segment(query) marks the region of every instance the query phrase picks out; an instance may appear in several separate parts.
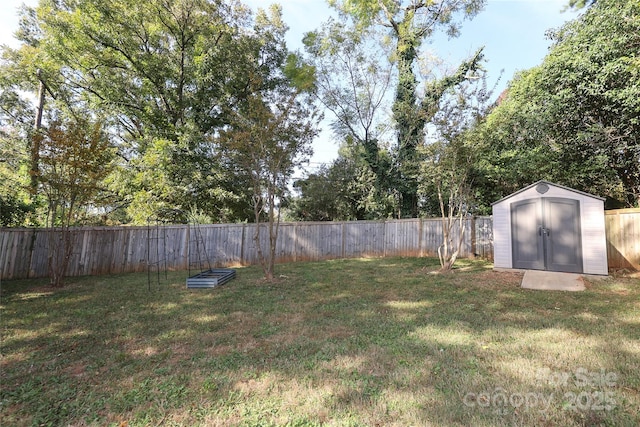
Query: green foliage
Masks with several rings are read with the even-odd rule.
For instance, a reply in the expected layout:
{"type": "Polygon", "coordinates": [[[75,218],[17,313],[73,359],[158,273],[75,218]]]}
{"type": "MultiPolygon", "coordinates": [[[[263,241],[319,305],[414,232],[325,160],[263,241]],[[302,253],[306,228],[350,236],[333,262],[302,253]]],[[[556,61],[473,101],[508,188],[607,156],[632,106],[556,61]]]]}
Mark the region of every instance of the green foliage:
{"type": "Polygon", "coordinates": [[[345,188],[352,182],[353,174],[348,174],[344,180],[334,176],[343,169],[336,166],[339,160],[334,160],[331,166],[321,166],[317,172],[309,174],[306,178],[295,181],[293,185],[299,195],[291,200],[287,207],[287,216],[294,221],[323,221],[346,220],[351,219],[351,209],[355,204],[347,204],[347,213],[339,209],[343,206],[341,202],[345,188]],[[336,189],[330,193],[327,188],[336,189]]]}
{"type": "Polygon", "coordinates": [[[284,72],[285,76],[289,79],[296,88],[302,92],[311,91],[315,88],[316,76],[316,69],[312,65],[305,63],[303,59],[299,54],[292,53],[287,56],[284,72]]]}
{"type": "Polygon", "coordinates": [[[47,46],[54,56],[70,69],[64,76],[70,85],[79,88],[89,100],[91,107],[112,114],[124,143],[122,149],[127,155],[134,170],[126,175],[134,180],[119,186],[128,190],[124,195],[132,220],[140,224],[153,209],[197,207],[222,220],[229,216],[228,208],[234,207],[233,190],[223,177],[225,173],[213,155],[208,137],[226,122],[223,111],[247,79],[245,68],[249,59],[244,53],[252,43],[248,36],[242,36],[236,25],[247,17],[241,10],[199,0],[142,3],[123,0],[109,3],[86,1],[71,9],[57,4],[41,11],[51,17],[43,17],[54,40],[47,46]],[[155,169],[161,162],[165,167],[161,170],[155,169]]]}
{"type": "MultiPolygon", "coordinates": [[[[29,219],[34,217],[35,211],[35,206],[28,202],[29,198],[26,189],[29,176],[26,147],[22,142],[20,129],[8,125],[8,120],[6,116],[7,110],[0,110],[0,122],[2,126],[0,133],[0,181],[2,185],[0,189],[0,226],[7,227],[21,226],[27,223],[29,219]]],[[[7,93],[1,93],[0,98],[7,93]]]]}
{"type": "Polygon", "coordinates": [[[20,200],[14,194],[10,194],[5,196],[0,195],[0,227],[14,227],[22,225],[25,221],[28,214],[32,213],[33,209],[31,205],[20,200]]]}
{"type": "Polygon", "coordinates": [[[498,189],[496,196],[504,195],[538,179],[546,179],[619,201],[629,206],[637,204],[640,199],[640,96],[640,67],[635,47],[640,43],[640,4],[636,1],[617,1],[603,0],[597,2],[580,17],[551,34],[555,43],[541,65],[523,73],[511,83],[506,93],[488,119],[483,131],[487,150],[480,166],[487,181],[485,185],[498,189]]]}
{"type": "Polygon", "coordinates": [[[598,0],[568,0],[568,2],[566,6],[566,8],[581,9],[587,7],[593,6],[596,2],[598,0]]]}
{"type": "Polygon", "coordinates": [[[132,160],[134,175],[124,180],[133,186],[134,191],[130,188],[125,188],[126,194],[130,194],[131,199],[127,207],[127,211],[133,223],[144,224],[156,213],[168,208],[167,200],[172,200],[179,196],[171,182],[169,174],[172,164],[170,154],[171,141],[158,139],[150,143],[143,155],[132,160]]]}
{"type": "Polygon", "coordinates": [[[543,142],[548,116],[544,101],[539,99],[531,100],[531,95],[536,89],[541,76],[539,67],[519,74],[510,84],[506,92],[501,95],[497,105],[488,116],[485,123],[481,125],[482,156],[478,159],[477,167],[480,171],[480,181],[476,183],[482,194],[480,205],[489,210],[492,202],[525,186],[538,179],[556,180],[555,171],[562,171],[558,166],[557,152],[543,142]]]}
{"type": "MultiPolygon", "coordinates": [[[[119,153],[118,171],[108,178],[110,206],[105,207],[107,221],[146,223],[146,218],[168,209],[197,210],[217,221],[252,220],[250,176],[224,158],[215,140],[221,130],[232,126],[241,105],[258,93],[286,86],[307,92],[313,89],[313,71],[287,50],[283,39],[287,28],[282,19],[280,6],[273,6],[267,11],[259,11],[254,19],[246,7],[236,2],[214,2],[206,0],[154,0],[143,3],[131,0],[42,1],[36,8],[24,8],[19,37],[24,44],[17,50],[4,48],[0,74],[0,119],[11,128],[13,140],[29,152],[33,112],[32,99],[38,88],[37,69],[46,89],[44,124],[51,123],[61,117],[108,117],[105,127],[111,134],[119,153]]],[[[36,147],[31,161],[36,171],[38,160],[36,147]]],[[[25,178],[13,171],[13,180],[22,182],[25,178]]],[[[16,157],[12,161],[25,163],[16,157]]]]}
{"type": "MultiPolygon", "coordinates": [[[[364,149],[356,145],[346,145],[339,151],[339,157],[328,166],[324,166],[314,173],[293,183],[299,194],[288,208],[293,219],[305,221],[328,221],[371,220],[398,217],[399,195],[390,185],[381,184],[369,165],[364,159],[364,149]]],[[[386,151],[380,149],[379,158],[385,159],[385,163],[392,163],[386,151]]]]}
{"type": "Polygon", "coordinates": [[[31,46],[25,45],[20,53],[1,46],[2,54],[0,61],[0,181],[2,185],[0,196],[4,201],[5,213],[13,217],[5,223],[14,226],[39,224],[36,215],[36,206],[39,200],[27,190],[33,176],[30,172],[29,157],[33,135],[34,111],[29,99],[25,95],[25,90],[36,90],[37,86],[33,64],[37,60],[36,49],[31,46]],[[33,75],[28,74],[32,71],[33,75]]]}
{"type": "Polygon", "coordinates": [[[442,1],[434,2],[429,0],[407,1],[338,0],[329,3],[342,11],[351,15],[360,27],[366,28],[376,23],[390,29],[395,45],[393,60],[397,66],[398,74],[394,103],[392,108],[397,134],[398,189],[401,195],[401,216],[414,217],[418,215],[418,175],[419,163],[418,148],[423,145],[425,127],[438,110],[438,104],[440,99],[448,89],[464,81],[468,73],[476,71],[482,58],[480,50],[468,61],[463,62],[456,74],[438,81],[426,83],[424,98],[420,99],[419,92],[419,82],[416,72],[416,64],[422,43],[436,31],[442,28],[449,36],[454,37],[459,34],[461,20],[474,17],[484,6],[485,0],[442,1]]]}
{"type": "Polygon", "coordinates": [[[110,172],[115,153],[100,122],[92,123],[83,119],[68,123],[54,122],[49,125],[42,141],[38,181],[47,202],[47,226],[60,229],[61,235],[49,233],[49,271],[52,286],[62,286],[73,247],[71,243],[70,226],[82,224],[83,216],[89,207],[94,207],[101,191],[104,180],[110,172]]]}
{"type": "Polygon", "coordinates": [[[49,219],[48,224],[53,227],[74,225],[81,220],[82,207],[94,202],[99,191],[103,189],[102,183],[111,170],[114,151],[102,127],[102,123],[91,123],[87,121],[76,121],[68,124],[54,122],[49,125],[42,142],[41,163],[39,181],[48,201],[49,219]]]}
{"type": "MultiPolygon", "coordinates": [[[[542,65],[545,78],[540,89],[551,95],[549,102],[555,119],[552,123],[555,135],[564,146],[562,161],[577,164],[593,159],[602,159],[601,165],[614,171],[624,188],[626,202],[631,205],[640,202],[640,60],[637,56],[637,47],[640,43],[640,3],[633,0],[620,1],[602,0],[597,2],[576,21],[569,24],[553,35],[556,44],[542,65]]],[[[584,182],[590,188],[602,188],[604,195],[611,195],[612,189],[606,187],[607,178],[602,175],[601,182],[584,182]]],[[[589,162],[591,168],[599,166],[589,162]]]]}

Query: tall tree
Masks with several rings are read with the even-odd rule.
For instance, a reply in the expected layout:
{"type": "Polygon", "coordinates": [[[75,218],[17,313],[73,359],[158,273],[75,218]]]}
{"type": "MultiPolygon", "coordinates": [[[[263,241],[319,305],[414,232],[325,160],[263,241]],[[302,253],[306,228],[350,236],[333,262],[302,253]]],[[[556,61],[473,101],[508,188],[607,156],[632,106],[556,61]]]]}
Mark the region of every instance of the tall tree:
{"type": "Polygon", "coordinates": [[[226,2],[203,0],[154,0],[143,3],[131,0],[100,1],[96,0],[42,0],[37,8],[25,10],[20,36],[24,46],[15,51],[6,48],[4,56],[10,59],[5,68],[12,76],[14,93],[27,90],[36,95],[38,89],[35,68],[42,69],[42,78],[62,109],[67,109],[72,117],[85,117],[88,111],[111,118],[106,127],[117,136],[121,156],[130,172],[121,176],[132,180],[118,183],[124,203],[130,205],[132,214],[141,206],[156,208],[167,206],[182,208],[197,207],[219,218],[225,214],[225,219],[246,218],[247,197],[235,194],[232,171],[222,169],[211,150],[209,138],[227,123],[224,111],[246,95],[251,46],[255,43],[249,10],[236,1],[226,2]],[[168,168],[158,171],[147,167],[138,160],[145,157],[147,149],[155,150],[164,142],[168,141],[161,153],[168,168]],[[159,173],[174,191],[160,192],[146,184],[154,180],[142,177],[159,173]]]}
{"type": "Polygon", "coordinates": [[[541,87],[549,96],[549,102],[555,119],[552,125],[556,137],[563,145],[563,159],[577,164],[592,158],[606,158],[607,166],[615,172],[624,189],[627,205],[640,204],[640,60],[637,55],[640,44],[640,3],[636,0],[599,0],[581,16],[552,35],[555,43],[542,65],[545,78],[541,87]]]}
{"type": "Polygon", "coordinates": [[[478,69],[482,56],[482,48],[467,61],[460,65],[455,73],[440,80],[428,82],[425,86],[424,96],[420,98],[418,91],[419,83],[416,70],[420,48],[424,40],[432,36],[436,30],[443,28],[451,38],[460,32],[460,19],[471,18],[481,10],[487,0],[331,0],[330,4],[353,16],[358,24],[363,27],[379,25],[389,29],[395,41],[395,52],[394,59],[397,63],[398,75],[393,111],[397,129],[398,161],[403,185],[400,190],[402,197],[402,216],[418,216],[418,165],[417,150],[424,141],[424,128],[438,110],[439,101],[447,89],[464,81],[469,73],[478,69]]]}
{"type": "MultiPolygon", "coordinates": [[[[4,161],[13,164],[14,169],[4,176],[6,183],[13,183],[8,186],[13,193],[12,197],[23,198],[19,194],[23,189],[27,191],[30,209],[32,213],[38,202],[38,181],[40,144],[43,137],[42,124],[46,96],[51,98],[51,89],[46,83],[47,77],[56,73],[59,67],[40,47],[42,36],[35,10],[22,6],[21,17],[16,37],[23,42],[19,49],[13,49],[1,45],[2,57],[0,64],[0,123],[3,129],[3,141],[8,148],[3,153],[4,161]],[[36,99],[36,105],[32,106],[32,99],[36,99]],[[14,185],[20,183],[20,188],[14,185]]],[[[33,217],[31,223],[38,223],[33,217]]]]}
{"type": "Polygon", "coordinates": [[[295,169],[308,159],[311,151],[310,143],[315,133],[313,122],[309,120],[308,111],[292,95],[275,104],[270,105],[258,97],[253,97],[247,101],[247,106],[238,114],[230,127],[221,133],[221,144],[230,160],[243,172],[250,176],[255,227],[254,241],[259,260],[267,280],[274,280],[274,267],[281,214],[280,206],[287,190],[287,185],[295,169]],[[263,234],[265,227],[267,244],[265,249],[263,234]]]}
{"type": "Polygon", "coordinates": [[[256,18],[255,35],[258,42],[250,52],[253,57],[252,68],[248,74],[247,89],[248,95],[226,112],[230,117],[229,125],[220,131],[217,141],[221,149],[221,157],[249,179],[256,232],[253,237],[266,280],[273,280],[281,210],[280,205],[286,192],[289,181],[295,169],[311,155],[311,141],[317,132],[316,128],[318,117],[316,109],[304,92],[311,87],[310,77],[304,68],[297,67],[297,58],[289,54],[283,38],[287,28],[282,21],[281,8],[275,4],[268,11],[260,10],[256,18]],[[263,248],[263,228],[267,229],[267,246],[263,248]]]}

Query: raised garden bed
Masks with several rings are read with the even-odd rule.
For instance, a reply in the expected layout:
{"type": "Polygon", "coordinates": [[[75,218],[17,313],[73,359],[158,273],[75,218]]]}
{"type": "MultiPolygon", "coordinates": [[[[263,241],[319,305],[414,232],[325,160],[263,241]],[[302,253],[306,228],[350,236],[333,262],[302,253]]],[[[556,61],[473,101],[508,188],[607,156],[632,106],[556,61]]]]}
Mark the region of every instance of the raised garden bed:
{"type": "Polygon", "coordinates": [[[189,277],[186,282],[188,288],[211,288],[222,285],[235,278],[237,272],[233,269],[210,269],[189,277]]]}

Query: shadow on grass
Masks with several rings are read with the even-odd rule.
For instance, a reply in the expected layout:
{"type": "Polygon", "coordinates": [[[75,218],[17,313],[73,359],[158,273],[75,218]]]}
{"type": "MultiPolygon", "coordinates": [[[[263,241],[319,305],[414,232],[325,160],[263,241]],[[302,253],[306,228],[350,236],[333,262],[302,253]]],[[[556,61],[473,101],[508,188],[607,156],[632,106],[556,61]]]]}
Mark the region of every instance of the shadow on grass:
{"type": "Polygon", "coordinates": [[[392,258],[278,265],[279,279],[273,283],[262,282],[258,268],[239,269],[237,279],[214,290],[186,290],[184,272],[170,273],[170,283],[148,292],[146,274],[72,279],[66,289],[51,291],[32,281],[2,283],[2,380],[0,424],[7,425],[52,424],[117,424],[126,420],[129,425],[167,424],[184,425],[377,425],[633,425],[638,420],[640,351],[639,308],[640,286],[630,281],[612,279],[593,283],[588,291],[579,294],[520,290],[518,274],[493,272],[482,262],[462,262],[463,268],[451,274],[429,274],[437,268],[437,260],[392,258]],[[595,377],[600,373],[617,375],[613,385],[581,381],[585,377],[595,377]]]}

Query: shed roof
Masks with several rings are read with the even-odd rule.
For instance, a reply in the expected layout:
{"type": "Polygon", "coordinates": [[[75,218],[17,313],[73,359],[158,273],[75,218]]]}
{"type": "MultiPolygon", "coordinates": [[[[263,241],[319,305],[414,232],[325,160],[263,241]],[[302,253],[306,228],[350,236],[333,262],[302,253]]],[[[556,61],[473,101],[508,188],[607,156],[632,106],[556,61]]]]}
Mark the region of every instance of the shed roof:
{"type": "Polygon", "coordinates": [[[605,198],[597,196],[568,187],[550,182],[545,180],[540,180],[536,182],[509,195],[504,197],[496,202],[492,203],[492,206],[497,204],[518,194],[528,190],[542,183],[569,191],[585,196],[603,201],[605,201],[605,198]]]}

